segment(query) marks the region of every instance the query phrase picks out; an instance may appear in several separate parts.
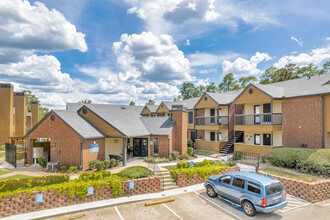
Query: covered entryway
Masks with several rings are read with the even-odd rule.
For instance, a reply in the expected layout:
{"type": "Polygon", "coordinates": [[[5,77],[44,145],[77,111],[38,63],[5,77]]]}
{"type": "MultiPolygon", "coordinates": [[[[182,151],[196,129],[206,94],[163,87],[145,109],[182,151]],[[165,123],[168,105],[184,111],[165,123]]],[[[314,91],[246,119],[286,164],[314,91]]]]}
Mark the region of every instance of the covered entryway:
{"type": "Polygon", "coordinates": [[[43,157],[46,158],[47,161],[51,161],[51,155],[50,142],[50,138],[36,138],[38,139],[33,139],[33,163],[36,164],[37,164],[38,160],[39,157],[43,157]]]}
{"type": "Polygon", "coordinates": [[[142,157],[147,157],[148,155],[148,138],[134,138],[133,141],[133,156],[142,157]]]}

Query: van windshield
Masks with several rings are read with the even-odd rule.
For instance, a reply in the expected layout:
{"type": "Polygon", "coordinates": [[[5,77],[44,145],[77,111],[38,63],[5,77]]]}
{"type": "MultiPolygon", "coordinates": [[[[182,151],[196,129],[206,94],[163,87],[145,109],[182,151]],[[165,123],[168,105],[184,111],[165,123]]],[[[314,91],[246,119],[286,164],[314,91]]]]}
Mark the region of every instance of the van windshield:
{"type": "Polygon", "coordinates": [[[276,182],[278,183],[275,183],[268,185],[265,187],[266,193],[266,195],[270,195],[280,192],[282,192],[284,189],[281,183],[280,182],[276,182]]]}

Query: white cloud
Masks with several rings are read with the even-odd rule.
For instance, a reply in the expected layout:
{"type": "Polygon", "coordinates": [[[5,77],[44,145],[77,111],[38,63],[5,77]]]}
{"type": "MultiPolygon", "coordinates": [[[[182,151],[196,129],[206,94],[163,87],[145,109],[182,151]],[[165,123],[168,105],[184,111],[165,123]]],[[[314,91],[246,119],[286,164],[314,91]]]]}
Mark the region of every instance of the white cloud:
{"type": "Polygon", "coordinates": [[[75,26],[68,22],[64,16],[55,9],[49,10],[43,3],[35,2],[32,6],[29,1],[15,0],[0,0],[0,49],[1,53],[5,53],[6,57],[14,55],[5,48],[16,49],[32,53],[34,51],[58,51],[72,49],[77,49],[84,52],[88,49],[84,38],[86,36],[82,33],[77,31],[75,26]]]}
{"type": "Polygon", "coordinates": [[[47,55],[43,56],[31,55],[33,56],[25,57],[22,62],[4,64],[0,64],[0,81],[9,82],[14,82],[19,84],[20,88],[25,89],[29,89],[41,91],[53,92],[57,92],[61,93],[70,92],[73,90],[73,85],[74,83],[69,74],[61,72],[60,62],[53,56],[47,55]]]}
{"type": "Polygon", "coordinates": [[[311,63],[312,63],[316,65],[320,64],[321,62],[325,60],[330,59],[330,47],[323,47],[325,48],[320,48],[314,49],[309,53],[301,53],[297,55],[293,55],[285,56],[282,57],[273,65],[277,68],[283,68],[286,64],[293,63],[299,66],[305,66],[311,63]]]}
{"type": "Polygon", "coordinates": [[[303,43],[302,39],[299,39],[299,40],[296,38],[292,36],[290,38],[295,41],[297,41],[295,42],[299,45],[297,46],[303,47],[303,43]]]}
{"type": "Polygon", "coordinates": [[[325,39],[330,41],[330,37],[328,37],[325,39]]]}
{"type": "Polygon", "coordinates": [[[233,62],[228,61],[226,60],[222,62],[223,74],[232,73],[236,75],[254,75],[258,74],[262,71],[261,70],[257,68],[257,67],[260,62],[267,61],[271,59],[273,59],[266,53],[255,52],[257,53],[249,59],[251,60],[248,60],[240,57],[238,58],[233,62]]]}
{"type": "Polygon", "coordinates": [[[187,56],[190,62],[191,67],[210,66],[217,65],[221,63],[223,61],[228,59],[232,59],[238,56],[238,54],[234,53],[225,53],[220,55],[211,53],[199,52],[197,52],[193,54],[190,54],[187,56]]]}
{"type": "Polygon", "coordinates": [[[166,35],[161,35],[159,38],[150,32],[143,32],[140,34],[131,34],[133,35],[123,34],[121,37],[121,41],[113,43],[113,50],[117,58],[118,65],[123,71],[122,77],[124,77],[128,80],[135,80],[137,79],[156,82],[167,82],[179,84],[183,81],[191,81],[192,78],[189,74],[189,61],[173,42],[172,36],[166,35]]]}
{"type": "Polygon", "coordinates": [[[187,39],[185,44],[186,46],[190,46],[190,41],[191,40],[187,39]]]}

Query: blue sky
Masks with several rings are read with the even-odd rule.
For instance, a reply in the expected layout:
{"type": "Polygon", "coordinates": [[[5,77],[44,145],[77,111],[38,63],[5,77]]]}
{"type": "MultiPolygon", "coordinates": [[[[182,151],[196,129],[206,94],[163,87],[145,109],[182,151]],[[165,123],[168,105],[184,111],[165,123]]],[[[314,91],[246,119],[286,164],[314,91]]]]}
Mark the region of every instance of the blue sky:
{"type": "Polygon", "coordinates": [[[39,96],[42,105],[52,108],[64,108],[66,102],[76,102],[82,99],[91,99],[95,103],[128,104],[132,99],[138,104],[143,104],[150,98],[159,103],[162,100],[171,100],[176,97],[183,82],[192,82],[199,85],[214,82],[218,84],[226,73],[233,72],[236,78],[251,75],[258,77],[269,67],[273,65],[279,68],[290,62],[303,66],[312,62],[320,66],[330,59],[330,2],[325,0],[316,2],[299,0],[261,0],[257,1],[231,0],[126,0],[121,1],[109,0],[42,0],[38,1],[2,0],[0,4],[0,81],[14,83],[16,90],[29,89],[39,96]]]}

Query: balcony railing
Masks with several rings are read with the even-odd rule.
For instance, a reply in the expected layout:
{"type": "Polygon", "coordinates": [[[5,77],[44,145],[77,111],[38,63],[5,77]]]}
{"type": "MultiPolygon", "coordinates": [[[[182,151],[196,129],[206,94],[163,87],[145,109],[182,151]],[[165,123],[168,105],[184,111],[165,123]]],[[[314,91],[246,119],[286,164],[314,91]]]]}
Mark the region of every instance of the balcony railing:
{"type": "Polygon", "coordinates": [[[206,125],[210,126],[223,125],[228,125],[228,116],[212,116],[208,117],[195,117],[196,125],[206,125]]]}
{"type": "Polygon", "coordinates": [[[265,113],[265,114],[244,115],[235,115],[235,125],[282,125],[282,114],[280,113],[272,113],[274,114],[269,113],[265,113]]]}

